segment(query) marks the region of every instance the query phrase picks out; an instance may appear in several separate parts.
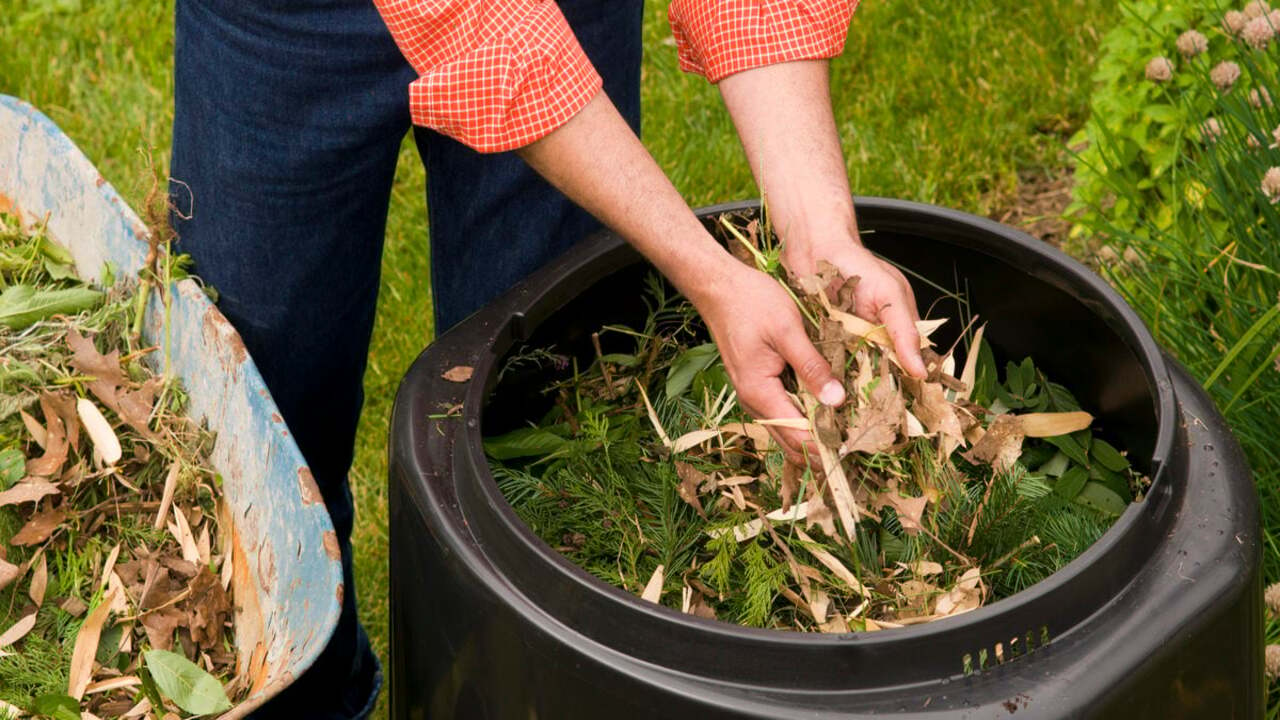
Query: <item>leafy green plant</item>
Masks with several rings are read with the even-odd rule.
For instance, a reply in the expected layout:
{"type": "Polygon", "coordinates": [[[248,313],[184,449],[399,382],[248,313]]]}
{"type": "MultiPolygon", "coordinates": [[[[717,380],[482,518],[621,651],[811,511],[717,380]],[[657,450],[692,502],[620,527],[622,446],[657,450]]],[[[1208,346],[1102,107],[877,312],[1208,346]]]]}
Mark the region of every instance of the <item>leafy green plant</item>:
{"type": "MultiPolygon", "coordinates": [[[[1103,250],[1100,268],[1146,321],[1158,341],[1171,351],[1210,392],[1246,452],[1261,499],[1264,530],[1264,575],[1268,583],[1280,580],[1280,549],[1275,530],[1280,522],[1280,445],[1276,442],[1275,422],[1280,413],[1280,179],[1280,38],[1280,13],[1256,2],[1239,9],[1193,0],[1130,3],[1126,21],[1114,30],[1099,65],[1109,72],[1093,101],[1090,149],[1081,154],[1077,195],[1085,205],[1074,233],[1081,243],[1103,250]],[[1116,115],[1116,107],[1126,95],[1160,107],[1161,164],[1157,167],[1118,130],[1134,120],[1133,108],[1116,115]],[[1178,57],[1179,35],[1196,26],[1208,37],[1207,51],[1176,62],[1169,82],[1147,80],[1141,66],[1152,56],[1178,57]],[[1158,179],[1140,187],[1144,175],[1158,171],[1158,179]],[[1115,198],[1114,205],[1096,202],[1105,195],[1115,198]]],[[[1271,690],[1268,717],[1280,717],[1280,694],[1271,690]]],[[[1265,634],[1274,643],[1280,627],[1274,615],[1268,619],[1265,634]]]]}

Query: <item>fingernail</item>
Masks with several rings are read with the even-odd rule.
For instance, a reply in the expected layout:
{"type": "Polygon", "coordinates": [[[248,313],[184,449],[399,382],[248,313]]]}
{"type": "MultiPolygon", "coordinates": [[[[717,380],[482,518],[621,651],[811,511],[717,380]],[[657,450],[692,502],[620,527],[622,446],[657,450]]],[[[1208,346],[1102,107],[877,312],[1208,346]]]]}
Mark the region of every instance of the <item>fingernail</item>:
{"type": "Polygon", "coordinates": [[[845,390],[839,382],[833,379],[824,385],[819,395],[819,400],[824,404],[830,406],[836,406],[842,403],[845,398],[845,390]]]}

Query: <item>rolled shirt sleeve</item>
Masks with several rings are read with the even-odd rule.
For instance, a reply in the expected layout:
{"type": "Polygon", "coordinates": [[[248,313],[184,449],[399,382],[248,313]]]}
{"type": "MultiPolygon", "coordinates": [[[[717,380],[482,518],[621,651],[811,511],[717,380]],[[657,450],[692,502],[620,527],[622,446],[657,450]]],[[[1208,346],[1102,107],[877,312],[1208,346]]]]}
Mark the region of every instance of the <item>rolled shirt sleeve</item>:
{"type": "Polygon", "coordinates": [[[410,111],[413,124],[432,128],[482,152],[499,152],[521,147],[541,138],[567,122],[592,99],[602,86],[601,78],[586,56],[554,0],[374,0],[397,45],[420,76],[408,86],[410,111]]]}
{"type": "Polygon", "coordinates": [[[681,70],[704,75],[713,84],[731,74],[758,67],[788,61],[836,57],[843,51],[850,20],[859,0],[674,0],[669,4],[668,15],[676,43],[681,70]]]}

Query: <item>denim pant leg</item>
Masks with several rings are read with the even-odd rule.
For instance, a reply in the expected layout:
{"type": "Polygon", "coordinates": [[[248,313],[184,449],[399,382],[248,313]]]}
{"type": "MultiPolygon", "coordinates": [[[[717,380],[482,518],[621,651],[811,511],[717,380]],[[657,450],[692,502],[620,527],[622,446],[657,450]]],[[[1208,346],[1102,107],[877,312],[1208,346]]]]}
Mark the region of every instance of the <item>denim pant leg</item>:
{"type": "MultiPolygon", "coordinates": [[[[515,153],[479,154],[445,136],[417,127],[414,135],[427,170],[427,190],[430,224],[432,282],[437,336],[446,330],[601,226],[530,169],[515,153]]],[[[642,43],[643,0],[558,0],[560,6],[584,50],[604,79],[604,91],[638,134],[640,126],[640,79],[642,43]]]]}
{"type": "Polygon", "coordinates": [[[180,249],[195,258],[195,271],[219,293],[219,307],[238,329],[313,472],[337,530],[344,566],[343,606],[338,628],[320,658],[280,696],[253,715],[257,718],[344,719],[366,716],[381,685],[381,671],[356,617],[350,542],[353,511],[347,481],[362,398],[362,379],[374,315],[387,208],[399,145],[409,127],[406,87],[414,76],[369,0],[178,0],[176,8],[175,101],[171,194],[180,249]]]}

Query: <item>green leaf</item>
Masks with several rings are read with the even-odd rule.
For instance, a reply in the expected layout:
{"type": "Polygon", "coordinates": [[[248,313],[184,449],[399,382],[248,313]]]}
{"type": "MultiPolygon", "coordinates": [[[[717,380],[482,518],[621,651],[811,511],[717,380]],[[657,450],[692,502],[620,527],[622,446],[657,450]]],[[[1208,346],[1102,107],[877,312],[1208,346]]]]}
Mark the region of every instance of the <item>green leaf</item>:
{"type": "Polygon", "coordinates": [[[972,398],[975,402],[983,406],[988,406],[995,397],[996,388],[998,384],[994,354],[990,346],[984,339],[979,345],[977,350],[978,354],[975,370],[975,386],[972,398]]]}
{"type": "Polygon", "coordinates": [[[57,314],[75,314],[96,306],[104,298],[102,293],[85,287],[46,291],[38,291],[30,285],[13,285],[0,294],[0,324],[15,330],[21,330],[35,323],[57,314]]]}
{"type": "Polygon", "coordinates": [[[1061,477],[1068,469],[1070,461],[1066,454],[1059,450],[1054,455],[1051,459],[1040,467],[1039,471],[1051,477],[1061,477]]]}
{"type": "Polygon", "coordinates": [[[1122,498],[1127,502],[1132,499],[1131,493],[1128,483],[1124,477],[1118,473],[1113,472],[1098,464],[1094,464],[1089,469],[1090,479],[1098,482],[1106,486],[1122,498]]]}
{"type": "Polygon", "coordinates": [[[65,248],[53,242],[43,235],[40,235],[37,240],[40,252],[49,260],[56,264],[66,266],[74,266],[74,258],[70,252],[65,248]]]}
{"type": "Polygon", "coordinates": [[[1074,501],[1083,506],[1108,516],[1118,516],[1124,512],[1127,504],[1121,497],[1101,483],[1089,481],[1076,497],[1074,501]]]}
{"type": "Polygon", "coordinates": [[[102,630],[94,659],[102,666],[113,666],[119,655],[119,649],[123,628],[123,624],[114,624],[110,627],[102,630]]]}
{"type": "Polygon", "coordinates": [[[1098,464],[1113,472],[1121,473],[1129,469],[1130,463],[1116,448],[1105,441],[1096,438],[1092,443],[1090,449],[1090,456],[1098,464]]]}
{"type": "Polygon", "coordinates": [[[138,668],[138,676],[141,682],[141,689],[142,693],[151,703],[154,709],[164,707],[163,699],[154,679],[152,675],[145,665],[138,668]]]}
{"type": "Polygon", "coordinates": [[[712,342],[688,349],[674,360],[668,372],[666,387],[666,397],[673,398],[681,396],[690,386],[696,374],[710,366],[719,356],[717,347],[712,342]]]}
{"type": "Polygon", "coordinates": [[[0,491],[7,489],[22,478],[25,474],[25,456],[21,451],[15,448],[9,448],[0,453],[0,491]]]}
{"type": "Polygon", "coordinates": [[[81,720],[79,703],[72,697],[60,694],[45,694],[35,698],[28,710],[32,714],[53,720],[81,720]]]}
{"type": "Polygon", "coordinates": [[[144,661],[162,695],[171,700],[186,712],[201,715],[225,711],[232,707],[222,685],[216,678],[181,655],[163,650],[149,650],[144,655],[144,661]]]}
{"type": "Polygon", "coordinates": [[[1054,486],[1054,492],[1061,497],[1068,500],[1076,499],[1088,482],[1089,474],[1086,469],[1078,466],[1069,469],[1058,479],[1054,486]]]}
{"type": "Polygon", "coordinates": [[[1037,444],[1029,447],[1025,446],[1019,458],[1019,462],[1028,469],[1034,471],[1038,470],[1057,454],[1056,449],[1051,446],[1041,444],[1037,444]]]}
{"type": "Polygon", "coordinates": [[[618,353],[604,354],[598,360],[617,365],[628,368],[634,367],[639,364],[639,360],[635,355],[618,353]]]}
{"type": "Polygon", "coordinates": [[[539,457],[548,455],[562,448],[568,441],[563,437],[545,428],[535,428],[531,427],[518,429],[505,434],[483,439],[483,445],[486,453],[489,457],[500,460],[506,460],[525,457],[539,457]]]}
{"type": "Polygon", "coordinates": [[[1087,451],[1075,438],[1073,435],[1065,435],[1061,436],[1044,438],[1045,441],[1056,447],[1060,450],[1071,460],[1083,466],[1089,466],[1089,461],[1087,451]]]}

